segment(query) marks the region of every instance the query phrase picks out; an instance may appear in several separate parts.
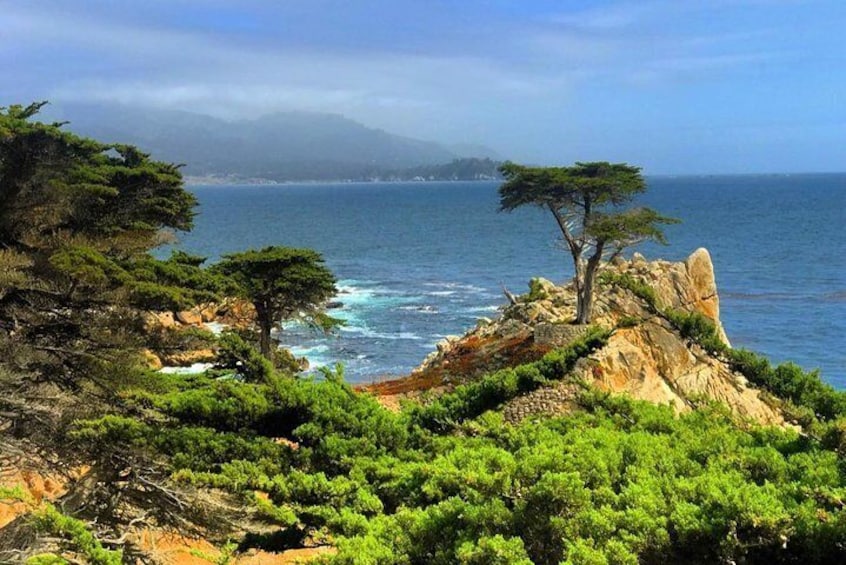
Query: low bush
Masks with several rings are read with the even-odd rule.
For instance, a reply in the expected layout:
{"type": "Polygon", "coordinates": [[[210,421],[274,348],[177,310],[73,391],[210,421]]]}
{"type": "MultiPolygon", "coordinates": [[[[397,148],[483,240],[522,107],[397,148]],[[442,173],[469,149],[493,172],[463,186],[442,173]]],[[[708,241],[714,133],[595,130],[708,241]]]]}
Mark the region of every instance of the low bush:
{"type": "Polygon", "coordinates": [[[630,275],[625,273],[615,273],[608,271],[601,272],[597,280],[602,285],[615,285],[628,290],[643,300],[648,305],[650,309],[657,312],[661,309],[656,292],[652,287],[630,275]]]}
{"type": "Polygon", "coordinates": [[[571,371],[577,360],[606,344],[611,332],[603,329],[593,328],[568,347],[548,353],[539,361],[512,368],[502,369],[471,383],[457,387],[454,391],[443,395],[428,405],[411,410],[411,418],[415,424],[432,431],[443,433],[461,421],[473,418],[488,410],[493,409],[523,393],[530,392],[547,383],[562,379],[571,371]]]}
{"type": "MultiPolygon", "coordinates": [[[[123,556],[121,550],[107,550],[82,521],[62,513],[51,504],[45,504],[43,508],[34,515],[35,525],[38,530],[65,539],[76,552],[80,553],[85,557],[87,562],[93,565],[121,565],[123,556]]],[[[53,555],[43,555],[35,562],[40,563],[60,563],[65,561],[53,555]]]]}

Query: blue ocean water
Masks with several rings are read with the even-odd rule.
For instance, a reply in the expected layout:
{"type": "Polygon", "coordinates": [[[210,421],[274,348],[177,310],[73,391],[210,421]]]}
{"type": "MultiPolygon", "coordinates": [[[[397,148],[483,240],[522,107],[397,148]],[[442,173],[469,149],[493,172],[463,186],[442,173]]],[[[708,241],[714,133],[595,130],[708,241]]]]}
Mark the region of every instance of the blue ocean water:
{"type": "MultiPolygon", "coordinates": [[[[178,247],[215,259],[224,253],[268,245],[304,246],[319,249],[338,278],[343,306],[332,313],[348,322],[335,336],[325,337],[297,327],[286,327],[278,338],[316,365],[343,362],[350,381],[364,382],[407,373],[446,335],[464,333],[480,316],[493,317],[503,302],[502,285],[521,294],[532,276],[542,276],[561,283],[572,276],[569,258],[556,244],[557,234],[552,218],[540,208],[498,213],[497,183],[489,182],[405,184],[315,184],[263,186],[191,186],[200,203],[195,230],[182,236],[178,247]]],[[[667,230],[669,246],[648,245],[639,250],[649,258],[682,259],[699,247],[708,247],[714,260],[724,325],[733,344],[761,352],[776,362],[791,360],[806,368],[820,368],[824,379],[846,389],[846,174],[827,175],[668,177],[648,178],[649,189],[640,201],[684,222],[667,230]]]]}

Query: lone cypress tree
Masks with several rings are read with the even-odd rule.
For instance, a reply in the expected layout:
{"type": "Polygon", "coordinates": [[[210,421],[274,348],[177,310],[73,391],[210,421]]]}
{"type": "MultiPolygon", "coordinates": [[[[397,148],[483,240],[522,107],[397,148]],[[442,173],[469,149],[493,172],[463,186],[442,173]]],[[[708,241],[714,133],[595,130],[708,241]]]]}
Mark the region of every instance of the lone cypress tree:
{"type": "Polygon", "coordinates": [[[621,209],[637,195],[645,191],[646,186],[639,168],[622,163],[595,162],[577,163],[570,167],[529,167],[508,162],[499,167],[506,181],[499,188],[501,210],[510,211],[525,205],[534,205],[549,210],[555,218],[563,239],[572,257],[575,272],[574,280],[577,296],[576,324],[586,324],[591,321],[592,313],[594,280],[597,269],[603,259],[609,260],[627,248],[648,240],[667,243],[659,225],[678,223],[678,220],[659,215],[656,211],[645,207],[621,209]]]}

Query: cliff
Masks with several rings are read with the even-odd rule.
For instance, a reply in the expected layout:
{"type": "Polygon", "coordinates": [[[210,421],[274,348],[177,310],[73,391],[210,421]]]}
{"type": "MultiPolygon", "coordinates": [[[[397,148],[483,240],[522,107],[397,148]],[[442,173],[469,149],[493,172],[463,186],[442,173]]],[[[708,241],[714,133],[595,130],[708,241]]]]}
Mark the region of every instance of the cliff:
{"type": "MultiPolygon", "coordinates": [[[[610,392],[626,393],[635,398],[675,406],[678,411],[687,410],[702,398],[716,399],[725,403],[735,413],[763,423],[781,424],[784,420],[779,410],[741,375],[681,334],[663,312],[698,312],[715,323],[719,339],[729,344],[720,320],[720,309],[713,265],[708,251],[700,247],[683,262],[647,261],[637,252],[630,261],[620,258],[601,272],[593,321],[595,325],[616,329],[607,345],[578,363],[573,375],[589,384],[610,392]],[[644,293],[653,295],[651,300],[643,298],[644,293]]],[[[498,369],[537,359],[552,349],[567,345],[587,328],[571,324],[575,311],[575,294],[572,284],[558,286],[544,279],[532,279],[528,293],[506,308],[497,320],[480,320],[477,326],[462,337],[449,337],[406,379],[375,386],[375,392],[389,394],[440,386],[448,387],[498,369]]],[[[505,415],[514,421],[535,413],[553,413],[568,409],[575,390],[571,384],[561,384],[551,388],[544,388],[513,401],[505,407],[505,415]]]]}

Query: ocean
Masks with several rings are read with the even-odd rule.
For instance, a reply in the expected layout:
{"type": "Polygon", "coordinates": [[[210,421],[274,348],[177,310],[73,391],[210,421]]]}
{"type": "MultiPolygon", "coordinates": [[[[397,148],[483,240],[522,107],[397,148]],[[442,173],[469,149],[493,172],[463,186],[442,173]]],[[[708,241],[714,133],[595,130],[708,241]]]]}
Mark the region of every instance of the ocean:
{"type": "MultiPolygon", "coordinates": [[[[516,294],[526,292],[529,279],[538,275],[560,283],[572,277],[569,255],[559,247],[553,218],[545,210],[530,208],[508,213],[498,212],[497,182],[434,182],[420,183],[303,184],[247,186],[189,186],[200,202],[193,232],[181,235],[177,247],[215,260],[225,253],[270,245],[309,247],[320,251],[339,280],[341,307],[331,312],[347,324],[330,337],[288,324],[278,336],[279,341],[310,360],[312,367],[343,363],[350,382],[369,382],[408,373],[447,335],[460,334],[474,326],[479,317],[495,317],[504,300],[503,285],[516,294]]],[[[820,368],[823,379],[842,389],[846,385],[846,174],[782,175],[651,177],[639,202],[683,221],[666,229],[669,245],[645,245],[637,249],[649,259],[682,260],[698,247],[708,248],[714,261],[723,322],[732,345],[762,352],[774,362],[793,361],[807,369],[820,368]]]]}

